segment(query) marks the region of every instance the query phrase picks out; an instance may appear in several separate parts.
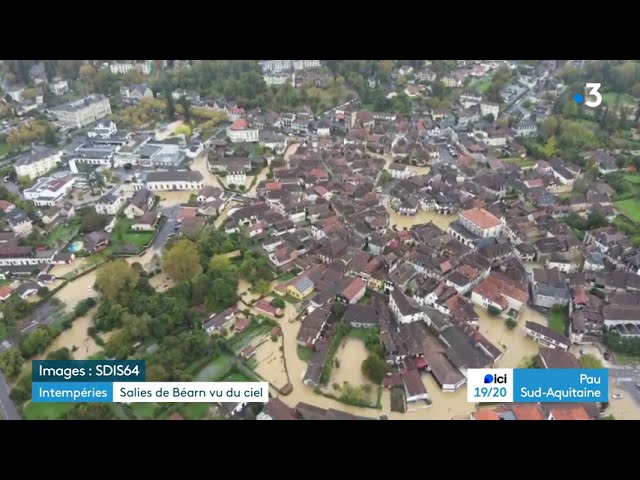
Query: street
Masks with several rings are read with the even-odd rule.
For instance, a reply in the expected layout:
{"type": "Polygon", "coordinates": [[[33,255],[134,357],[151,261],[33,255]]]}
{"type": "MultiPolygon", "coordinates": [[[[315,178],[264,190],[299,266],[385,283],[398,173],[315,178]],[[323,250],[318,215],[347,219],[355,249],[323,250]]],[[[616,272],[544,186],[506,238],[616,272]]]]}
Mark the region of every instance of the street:
{"type": "Polygon", "coordinates": [[[179,205],[176,205],[162,208],[162,214],[166,216],[166,220],[153,242],[150,248],[157,251],[161,251],[167,242],[170,234],[174,232],[174,227],[176,223],[176,217],[179,209],[179,205]]]}
{"type": "Polygon", "coordinates": [[[20,420],[21,418],[13,402],[10,398],[10,389],[8,384],[2,372],[0,372],[0,408],[2,411],[4,418],[8,420],[20,420]]]}

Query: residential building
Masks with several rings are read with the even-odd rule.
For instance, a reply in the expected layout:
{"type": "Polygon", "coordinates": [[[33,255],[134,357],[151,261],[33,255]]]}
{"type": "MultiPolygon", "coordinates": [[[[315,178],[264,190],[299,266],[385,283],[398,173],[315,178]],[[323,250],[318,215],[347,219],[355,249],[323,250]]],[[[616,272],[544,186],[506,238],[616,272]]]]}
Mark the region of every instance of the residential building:
{"type": "Polygon", "coordinates": [[[349,304],[346,309],[343,317],[343,321],[355,328],[374,328],[379,326],[379,321],[378,314],[375,308],[371,305],[349,304]]]}
{"type": "Polygon", "coordinates": [[[504,218],[499,218],[482,208],[476,208],[478,207],[461,212],[459,215],[459,222],[467,229],[478,236],[483,238],[500,236],[503,232],[505,224],[504,218]]]}
{"type": "Polygon", "coordinates": [[[314,283],[306,276],[304,276],[293,283],[286,288],[286,292],[298,300],[302,300],[308,296],[313,292],[314,288],[314,283]]]}
{"type": "Polygon", "coordinates": [[[395,288],[389,297],[389,307],[394,316],[399,323],[409,323],[417,321],[424,321],[425,317],[424,311],[413,299],[408,297],[397,288],[395,288]]]}
{"type": "Polygon", "coordinates": [[[29,266],[43,264],[54,264],[55,251],[49,250],[37,250],[33,247],[29,246],[4,246],[0,248],[0,266],[29,266]]]}
{"type": "Polygon", "coordinates": [[[44,177],[38,180],[35,185],[23,191],[24,197],[28,200],[32,201],[36,206],[53,206],[63,201],[72,189],[76,179],[75,175],[67,174],[69,175],[54,177],[44,177]]]}
{"type": "Polygon", "coordinates": [[[101,250],[105,248],[109,245],[109,235],[104,231],[96,231],[92,232],[84,237],[84,248],[89,252],[96,252],[101,250]]]}
{"type": "Polygon", "coordinates": [[[387,170],[391,175],[395,179],[406,179],[411,177],[415,175],[415,172],[411,169],[410,169],[408,165],[399,163],[393,163],[389,165],[387,170]]]}
{"type": "Polygon", "coordinates": [[[240,186],[241,185],[245,185],[247,178],[246,172],[242,170],[236,171],[228,171],[225,180],[227,186],[232,185],[240,186]]]}
{"type": "Polygon", "coordinates": [[[558,348],[567,351],[571,344],[570,340],[565,336],[554,331],[549,328],[535,322],[527,321],[525,325],[525,334],[541,345],[551,349],[558,348]]]}
{"type": "Polygon", "coordinates": [[[31,232],[33,228],[32,221],[26,213],[22,210],[16,208],[7,214],[6,216],[10,229],[14,232],[16,236],[21,237],[27,237],[31,232]]]}
{"type": "Polygon", "coordinates": [[[155,202],[155,197],[151,190],[145,188],[141,188],[135,192],[128,206],[126,207],[124,212],[127,218],[131,219],[143,216],[146,213],[152,208],[155,202]]]}
{"type": "Polygon", "coordinates": [[[126,203],[126,199],[118,190],[114,190],[104,195],[96,202],[95,207],[96,213],[104,215],[116,215],[119,211],[126,203]]]}
{"type": "Polygon", "coordinates": [[[235,320],[235,317],[239,310],[235,307],[231,307],[218,314],[212,314],[207,321],[203,323],[203,329],[210,335],[232,325],[235,320]]]}
{"type": "Polygon", "coordinates": [[[132,102],[139,102],[143,98],[153,98],[153,93],[151,89],[145,84],[131,84],[133,85],[123,86],[120,89],[120,94],[123,99],[132,102]]]}
{"type": "Polygon", "coordinates": [[[499,104],[494,103],[486,101],[482,101],[480,104],[480,108],[481,116],[484,117],[488,115],[493,115],[494,121],[497,120],[499,113],[499,104]]]}
{"type": "Polygon", "coordinates": [[[112,163],[112,159],[117,149],[117,147],[113,145],[96,143],[91,141],[80,144],[70,156],[70,167],[73,172],[73,167],[71,166],[71,162],[102,166],[111,167],[112,163]]]}
{"type": "Polygon", "coordinates": [[[34,148],[31,152],[16,159],[14,163],[15,172],[18,177],[27,177],[32,180],[41,176],[56,168],[61,163],[61,151],[57,151],[49,148],[34,148]]]}
{"type": "Polygon", "coordinates": [[[111,107],[108,98],[103,95],[95,94],[84,98],[66,103],[57,107],[53,111],[56,116],[58,121],[61,125],[73,128],[81,128],[90,124],[111,114],[111,107]]]}
{"type": "Polygon", "coordinates": [[[154,231],[161,217],[160,213],[151,212],[147,212],[142,216],[137,218],[131,225],[131,229],[135,231],[148,231],[146,232],[154,231]]]}
{"type": "Polygon", "coordinates": [[[53,79],[54,80],[47,85],[52,94],[58,96],[63,95],[69,91],[69,86],[67,80],[62,79],[58,77],[53,79]]]}
{"type": "Polygon", "coordinates": [[[133,70],[137,70],[144,75],[149,75],[151,72],[151,61],[147,61],[142,63],[126,62],[120,62],[110,63],[109,66],[110,71],[115,75],[123,75],[133,70]]]}
{"type": "Polygon", "coordinates": [[[139,176],[134,185],[134,189],[137,190],[144,188],[154,191],[189,190],[199,190],[203,188],[204,182],[202,174],[197,171],[177,170],[175,171],[162,171],[148,172],[139,176]]]}
{"type": "Polygon", "coordinates": [[[226,130],[226,133],[231,142],[236,143],[246,143],[259,142],[259,129],[250,127],[246,119],[241,118],[232,123],[226,130]]]}

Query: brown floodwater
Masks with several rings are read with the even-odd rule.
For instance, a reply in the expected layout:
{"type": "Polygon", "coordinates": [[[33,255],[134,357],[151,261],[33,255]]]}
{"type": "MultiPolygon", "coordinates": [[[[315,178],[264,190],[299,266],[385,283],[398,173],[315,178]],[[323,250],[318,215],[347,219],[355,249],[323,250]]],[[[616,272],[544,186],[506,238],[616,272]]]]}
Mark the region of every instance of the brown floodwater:
{"type": "Polygon", "coordinates": [[[355,387],[369,386],[370,390],[369,394],[364,393],[366,400],[375,404],[377,392],[377,387],[369,380],[364,375],[361,370],[362,363],[369,355],[364,344],[361,340],[353,338],[346,338],[341,342],[336,353],[336,357],[339,367],[335,363],[332,369],[330,380],[326,389],[330,393],[339,396],[342,387],[347,383],[355,387]],[[334,384],[336,384],[341,388],[338,390],[334,389],[334,384]]]}
{"type": "Polygon", "coordinates": [[[628,391],[621,389],[615,381],[612,378],[609,383],[609,397],[610,401],[609,406],[605,412],[606,415],[612,415],[619,420],[640,420],[640,405],[636,402],[628,391]],[[622,398],[618,400],[613,399],[613,394],[621,394],[622,398]]]}
{"type": "Polygon", "coordinates": [[[449,215],[441,215],[434,211],[424,211],[423,209],[419,208],[416,215],[401,215],[394,210],[389,206],[390,200],[387,196],[383,201],[383,204],[387,210],[390,216],[389,223],[390,226],[396,225],[398,230],[406,229],[410,229],[412,225],[424,224],[432,222],[445,231],[448,229],[450,223],[458,218],[457,214],[449,215]]]}
{"type": "Polygon", "coordinates": [[[161,293],[165,291],[175,285],[175,283],[166,273],[162,272],[162,273],[156,275],[152,277],[149,281],[150,284],[156,291],[161,293]]]}
{"type": "Polygon", "coordinates": [[[282,337],[278,337],[276,342],[272,341],[269,335],[257,348],[255,357],[258,362],[258,365],[255,370],[259,375],[270,383],[277,389],[282,389],[288,382],[284,361],[284,353],[279,349],[282,345],[282,337]]]}

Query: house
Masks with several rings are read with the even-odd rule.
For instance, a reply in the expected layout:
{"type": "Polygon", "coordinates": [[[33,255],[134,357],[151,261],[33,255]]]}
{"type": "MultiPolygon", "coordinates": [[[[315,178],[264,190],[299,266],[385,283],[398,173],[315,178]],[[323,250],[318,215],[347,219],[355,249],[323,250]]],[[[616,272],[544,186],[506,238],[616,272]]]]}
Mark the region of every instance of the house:
{"type": "Polygon", "coordinates": [[[497,120],[499,113],[499,104],[487,101],[482,101],[480,104],[480,108],[481,116],[486,118],[489,114],[493,116],[493,121],[497,120]]]}
{"type": "Polygon", "coordinates": [[[604,175],[615,172],[619,170],[617,163],[616,158],[611,155],[603,150],[598,150],[593,153],[586,159],[591,160],[598,166],[600,173],[604,175]]]}
{"type": "Polygon", "coordinates": [[[0,286],[0,301],[4,301],[8,299],[12,294],[15,291],[10,287],[6,286],[2,286],[1,288],[0,286]]]}
{"type": "Polygon", "coordinates": [[[235,121],[226,129],[226,133],[229,139],[232,143],[246,143],[259,142],[259,129],[250,127],[246,119],[241,118],[235,121]]]}
{"type": "Polygon", "coordinates": [[[426,67],[422,69],[415,73],[415,79],[418,81],[422,81],[431,82],[435,81],[436,77],[436,73],[434,72],[430,69],[426,67]]]}
{"type": "Polygon", "coordinates": [[[504,230],[505,222],[504,218],[499,218],[483,208],[476,207],[459,213],[459,222],[467,229],[478,236],[483,238],[500,236],[504,230]]]}
{"type": "Polygon", "coordinates": [[[270,398],[261,413],[256,416],[256,420],[298,420],[294,409],[288,406],[278,398],[274,397],[275,398],[270,398]]]}
{"type": "Polygon", "coordinates": [[[47,85],[52,94],[58,96],[66,94],[69,90],[69,86],[67,80],[61,79],[60,77],[56,77],[47,85]]]}
{"type": "Polygon", "coordinates": [[[114,190],[104,195],[96,202],[95,207],[96,213],[104,215],[116,215],[120,210],[126,203],[126,198],[119,193],[121,192],[114,190]]]}
{"type": "Polygon", "coordinates": [[[549,412],[548,420],[592,420],[592,418],[586,410],[581,404],[574,405],[558,406],[550,409],[549,412]]]}
{"type": "Polygon", "coordinates": [[[14,210],[16,207],[14,204],[6,200],[0,200],[0,210],[1,210],[6,214],[7,214],[14,210]]]}
{"type": "Polygon", "coordinates": [[[312,312],[302,319],[300,328],[296,338],[298,345],[314,350],[318,350],[316,343],[319,343],[324,348],[324,343],[320,341],[322,335],[331,313],[331,310],[325,306],[314,309],[312,312]]]}
{"type": "Polygon", "coordinates": [[[241,414],[248,404],[245,402],[220,402],[218,405],[219,412],[223,415],[225,419],[229,419],[233,417],[241,414]]]}
{"type": "Polygon", "coordinates": [[[546,348],[542,347],[539,351],[540,360],[545,369],[577,369],[581,368],[579,363],[575,356],[569,352],[555,348],[546,348]]]}
{"type": "Polygon", "coordinates": [[[154,231],[160,219],[161,215],[160,213],[155,213],[150,211],[139,217],[131,224],[131,229],[135,231],[154,231]]]}
{"type": "Polygon", "coordinates": [[[412,177],[416,173],[407,166],[409,165],[397,163],[391,163],[388,168],[387,171],[391,174],[392,178],[397,179],[406,179],[412,177]]]}
{"type": "Polygon", "coordinates": [[[142,216],[152,208],[155,202],[155,196],[148,188],[142,188],[135,192],[129,204],[125,209],[124,213],[127,218],[131,219],[142,216]]]}
{"type": "Polygon", "coordinates": [[[233,185],[240,186],[244,186],[246,182],[247,178],[246,172],[244,170],[240,170],[236,171],[231,170],[227,172],[225,179],[227,186],[233,185]]]}
{"type": "Polygon", "coordinates": [[[220,188],[212,186],[207,185],[201,189],[198,193],[197,198],[198,203],[209,203],[221,199],[224,195],[224,191],[220,188]]]}
{"type": "Polygon", "coordinates": [[[20,285],[15,289],[14,293],[18,295],[20,298],[25,299],[31,296],[36,294],[41,286],[35,282],[25,282],[20,285]]]}
{"type": "Polygon", "coordinates": [[[303,378],[303,382],[307,387],[312,388],[319,387],[322,374],[328,357],[329,350],[327,347],[314,352],[308,363],[307,369],[303,378]]]}
{"type": "Polygon", "coordinates": [[[492,272],[488,277],[474,288],[471,295],[471,299],[473,303],[484,308],[492,307],[502,313],[515,313],[514,317],[517,317],[527,304],[529,299],[528,289],[526,285],[511,278],[500,272],[492,272]]]}
{"type": "Polygon", "coordinates": [[[399,323],[409,323],[422,320],[424,321],[425,317],[424,311],[413,299],[408,297],[397,288],[395,288],[391,293],[389,300],[389,307],[394,316],[399,323]]]}
{"type": "Polygon", "coordinates": [[[204,180],[202,175],[199,171],[177,170],[171,171],[158,171],[148,172],[138,178],[134,184],[134,189],[139,190],[143,188],[147,188],[154,191],[191,190],[198,191],[204,187],[204,180]]]}
{"type": "Polygon", "coordinates": [[[640,309],[639,305],[621,305],[612,304],[604,306],[602,313],[604,324],[609,330],[617,333],[623,337],[636,337],[640,336],[640,309]]]}
{"type": "Polygon", "coordinates": [[[407,403],[412,403],[420,401],[428,401],[426,406],[430,406],[430,399],[427,390],[417,369],[410,369],[412,370],[407,370],[402,373],[402,382],[405,392],[407,403]]]}
{"type": "Polygon", "coordinates": [[[313,292],[314,288],[314,283],[306,276],[301,277],[297,281],[290,285],[286,287],[286,292],[298,300],[302,300],[308,296],[313,292]]]}
{"type": "Polygon", "coordinates": [[[32,180],[41,176],[56,168],[61,162],[61,156],[62,152],[49,148],[42,148],[38,147],[32,149],[30,153],[18,157],[14,162],[14,168],[18,177],[27,177],[32,180]]]}
{"type": "Polygon", "coordinates": [[[346,309],[343,318],[343,322],[348,324],[355,328],[376,328],[379,324],[378,313],[374,307],[369,305],[349,304],[346,309]]]}
{"type": "Polygon", "coordinates": [[[95,122],[111,114],[111,108],[109,100],[106,96],[99,94],[94,94],[84,98],[66,103],[54,108],[53,111],[59,123],[63,126],[74,128],[82,128],[95,122]]]}
{"type": "Polygon", "coordinates": [[[211,335],[215,332],[218,332],[232,324],[238,311],[237,307],[231,307],[218,314],[212,314],[207,321],[203,324],[203,328],[207,334],[211,335]]]}
{"type": "Polygon", "coordinates": [[[552,174],[562,185],[567,186],[572,186],[576,176],[563,165],[558,163],[553,166],[552,174]]]}
{"type": "Polygon", "coordinates": [[[549,328],[535,322],[527,321],[525,325],[525,335],[530,337],[542,346],[553,349],[558,348],[567,351],[571,344],[570,340],[565,336],[554,331],[549,328]]]}
{"type": "Polygon", "coordinates": [[[109,237],[106,231],[98,231],[92,232],[84,237],[84,247],[86,251],[92,253],[101,250],[105,248],[109,245],[109,237]]]}
{"type": "Polygon", "coordinates": [[[153,98],[153,93],[151,89],[145,84],[132,84],[132,85],[120,87],[120,94],[123,99],[132,102],[139,102],[143,98],[153,98]]]}
{"type": "Polygon", "coordinates": [[[341,293],[338,293],[338,299],[348,304],[354,304],[358,302],[364,295],[366,291],[366,284],[361,278],[357,277],[355,278],[347,278],[345,284],[346,286],[343,288],[341,293]]]}
{"type": "Polygon", "coordinates": [[[32,220],[29,217],[23,210],[16,208],[9,212],[6,216],[9,226],[16,236],[21,237],[27,237],[31,232],[33,228],[32,220]]]}
{"type": "Polygon", "coordinates": [[[514,126],[513,130],[516,137],[528,137],[537,135],[538,131],[537,125],[533,122],[527,121],[523,121],[514,126]]]}

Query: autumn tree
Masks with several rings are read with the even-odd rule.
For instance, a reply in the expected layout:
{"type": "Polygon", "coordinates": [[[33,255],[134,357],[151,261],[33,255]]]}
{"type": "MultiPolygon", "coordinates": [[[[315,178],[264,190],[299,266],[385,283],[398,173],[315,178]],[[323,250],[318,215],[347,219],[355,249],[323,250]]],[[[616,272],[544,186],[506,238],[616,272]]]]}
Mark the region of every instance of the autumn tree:
{"type": "Polygon", "coordinates": [[[106,298],[113,299],[122,291],[128,289],[133,289],[137,283],[139,275],[129,264],[121,260],[118,260],[109,262],[99,269],[96,278],[96,287],[106,298]]]}
{"type": "Polygon", "coordinates": [[[92,65],[88,64],[86,65],[82,65],[79,70],[79,74],[81,79],[84,80],[89,80],[93,79],[96,75],[97,71],[96,70],[92,65]]]}
{"type": "Polygon", "coordinates": [[[175,282],[179,282],[193,278],[202,273],[202,267],[200,263],[200,256],[195,243],[187,239],[178,240],[165,254],[163,261],[163,267],[166,272],[175,282]]]}

